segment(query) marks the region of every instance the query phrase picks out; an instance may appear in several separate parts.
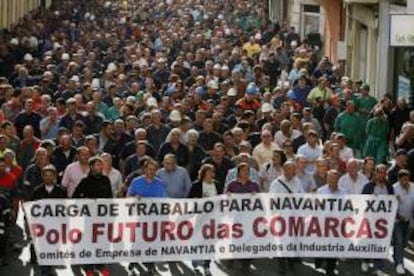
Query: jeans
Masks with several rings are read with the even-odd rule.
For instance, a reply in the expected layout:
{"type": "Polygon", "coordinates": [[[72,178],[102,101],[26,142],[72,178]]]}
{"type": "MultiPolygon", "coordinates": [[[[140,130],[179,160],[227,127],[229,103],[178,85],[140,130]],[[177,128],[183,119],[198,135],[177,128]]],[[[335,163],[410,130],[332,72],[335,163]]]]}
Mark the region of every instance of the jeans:
{"type": "Polygon", "coordinates": [[[393,239],[394,254],[393,256],[395,265],[402,264],[403,264],[404,254],[404,249],[406,246],[408,242],[409,228],[409,222],[403,221],[397,221],[394,226],[393,239]]]}

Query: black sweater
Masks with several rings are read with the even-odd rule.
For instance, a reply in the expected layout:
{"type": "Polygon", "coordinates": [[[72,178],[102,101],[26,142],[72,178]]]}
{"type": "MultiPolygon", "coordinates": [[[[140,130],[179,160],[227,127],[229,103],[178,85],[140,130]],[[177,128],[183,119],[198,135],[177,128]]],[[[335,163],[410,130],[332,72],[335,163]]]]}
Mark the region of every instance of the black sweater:
{"type": "Polygon", "coordinates": [[[113,197],[109,178],[103,175],[97,175],[89,174],[88,176],[82,179],[78,186],[77,186],[73,195],[73,198],[90,198],[94,199],[99,198],[111,198],[113,197]]]}
{"type": "MultiPolygon", "coordinates": [[[[363,189],[362,194],[373,194],[375,189],[375,184],[374,182],[370,182],[366,184],[363,189]]],[[[390,195],[394,194],[393,187],[394,186],[390,185],[387,183],[386,187],[389,195],[390,195]]]]}
{"type": "MultiPolygon", "coordinates": [[[[201,180],[196,180],[193,184],[189,193],[188,198],[202,198],[203,196],[203,185],[201,180]]],[[[215,184],[218,195],[219,193],[220,195],[219,190],[219,185],[217,181],[215,181],[215,184]]]]}
{"type": "Polygon", "coordinates": [[[67,196],[66,192],[63,187],[59,185],[55,185],[52,191],[49,193],[46,189],[44,184],[40,185],[41,186],[36,187],[33,193],[33,197],[32,200],[49,199],[63,199],[67,197],[66,194],[67,196]]]}

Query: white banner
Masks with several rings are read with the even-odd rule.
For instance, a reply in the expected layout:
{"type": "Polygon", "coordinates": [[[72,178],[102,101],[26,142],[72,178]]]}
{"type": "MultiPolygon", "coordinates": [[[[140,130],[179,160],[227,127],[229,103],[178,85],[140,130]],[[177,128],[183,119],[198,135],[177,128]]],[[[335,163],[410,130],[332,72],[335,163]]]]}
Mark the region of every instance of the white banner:
{"type": "Polygon", "coordinates": [[[40,265],[84,264],[130,262],[176,261],[198,259],[229,259],[283,257],[365,258],[370,259],[387,257],[398,202],[394,196],[343,196],[339,197],[309,194],[296,195],[264,194],[249,195],[224,195],[217,197],[202,199],[143,199],[139,200],[134,198],[106,200],[45,200],[25,203],[24,208],[40,265]]]}

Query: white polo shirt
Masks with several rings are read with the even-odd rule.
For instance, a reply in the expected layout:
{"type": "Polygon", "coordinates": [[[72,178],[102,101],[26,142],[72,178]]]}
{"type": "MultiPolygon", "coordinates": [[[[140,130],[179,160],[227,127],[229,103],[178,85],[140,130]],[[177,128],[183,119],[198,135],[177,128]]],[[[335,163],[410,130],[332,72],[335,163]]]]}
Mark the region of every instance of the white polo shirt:
{"type": "Polygon", "coordinates": [[[302,184],[300,180],[295,176],[290,180],[286,179],[287,178],[283,175],[273,181],[270,186],[269,191],[270,193],[303,193],[305,192],[302,184]],[[292,191],[290,192],[289,192],[279,180],[280,180],[292,191]]]}
{"type": "Polygon", "coordinates": [[[349,173],[347,173],[340,177],[338,184],[345,192],[347,194],[361,194],[364,186],[369,182],[368,178],[363,174],[359,172],[358,171],[358,175],[355,181],[350,177],[349,173]]]}
{"type": "Polygon", "coordinates": [[[414,183],[410,182],[409,184],[409,188],[408,190],[404,189],[400,183],[401,182],[396,182],[393,186],[394,190],[394,194],[399,198],[399,203],[397,213],[406,220],[408,221],[412,221],[413,214],[414,208],[414,183]]]}

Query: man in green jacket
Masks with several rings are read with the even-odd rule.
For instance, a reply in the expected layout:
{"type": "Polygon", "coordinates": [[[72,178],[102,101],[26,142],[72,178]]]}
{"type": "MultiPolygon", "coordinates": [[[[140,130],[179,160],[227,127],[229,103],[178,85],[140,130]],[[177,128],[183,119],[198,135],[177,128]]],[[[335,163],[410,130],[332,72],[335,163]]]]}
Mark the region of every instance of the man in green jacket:
{"type": "Polygon", "coordinates": [[[335,131],[344,134],[347,140],[347,143],[357,154],[360,149],[361,141],[361,133],[364,129],[362,128],[363,124],[361,119],[355,111],[355,103],[352,101],[347,101],[345,110],[339,114],[335,121],[334,126],[335,131]]]}
{"type": "Polygon", "coordinates": [[[365,130],[365,133],[367,137],[363,150],[363,157],[370,156],[374,157],[377,164],[383,163],[386,159],[388,155],[388,143],[389,125],[384,113],[381,109],[375,111],[374,117],[368,120],[365,130]]]}
{"type": "MultiPolygon", "coordinates": [[[[363,84],[360,89],[361,94],[355,99],[356,110],[358,113],[360,117],[361,121],[363,125],[361,127],[365,130],[367,122],[368,122],[370,115],[373,109],[377,103],[377,99],[369,94],[370,90],[370,88],[368,84],[363,84]]],[[[364,143],[366,139],[366,136],[364,130],[361,134],[361,142],[364,143]]],[[[362,148],[364,145],[363,143],[362,148]]]]}

